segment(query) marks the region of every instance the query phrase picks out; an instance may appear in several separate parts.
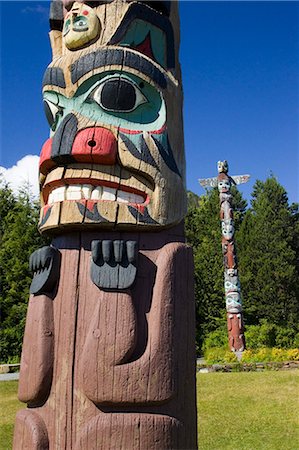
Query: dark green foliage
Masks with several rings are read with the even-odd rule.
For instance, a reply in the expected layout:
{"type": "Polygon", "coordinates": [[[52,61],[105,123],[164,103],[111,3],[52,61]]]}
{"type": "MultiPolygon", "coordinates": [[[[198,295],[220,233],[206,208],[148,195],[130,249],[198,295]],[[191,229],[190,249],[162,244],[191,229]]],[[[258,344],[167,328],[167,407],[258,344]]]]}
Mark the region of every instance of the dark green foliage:
{"type": "Polygon", "coordinates": [[[263,318],[273,324],[293,327],[297,326],[299,320],[298,293],[298,215],[296,206],[289,207],[286,192],[273,176],[264,182],[257,181],[253,190],[251,208],[247,211],[239,232],[236,236],[238,247],[239,265],[245,315],[246,324],[258,324],[263,318]]]}
{"type": "Polygon", "coordinates": [[[269,323],[264,320],[262,320],[260,325],[250,325],[246,327],[246,344],[248,348],[252,349],[256,349],[264,347],[289,348],[297,348],[297,335],[295,329],[288,327],[284,327],[269,323]]]}
{"type": "MultiPolygon", "coordinates": [[[[289,205],[287,195],[284,189],[272,175],[265,182],[257,181],[253,189],[251,208],[246,211],[246,202],[236,188],[232,188],[235,225],[236,231],[235,236],[243,301],[245,324],[247,326],[248,348],[254,340],[260,346],[293,347],[298,338],[299,308],[299,213],[297,204],[289,205]],[[253,337],[255,332],[259,339],[253,337]],[[256,325],[256,329],[249,326],[256,325]]],[[[226,327],[225,303],[223,285],[223,266],[221,250],[221,233],[220,228],[218,190],[214,189],[199,197],[189,193],[189,210],[186,219],[186,231],[187,241],[193,246],[195,263],[195,288],[197,323],[197,343],[199,352],[204,342],[204,348],[223,345],[223,331],[226,327]]]]}
{"type": "Polygon", "coordinates": [[[6,362],[11,358],[20,356],[29,292],[29,286],[31,282],[31,276],[28,266],[29,255],[37,248],[44,244],[45,240],[40,236],[37,230],[38,212],[38,206],[30,201],[30,196],[25,190],[19,194],[15,199],[7,185],[0,187],[0,196],[1,202],[0,210],[2,214],[1,229],[0,254],[0,282],[1,286],[0,297],[0,319],[1,323],[0,336],[0,362],[6,362]]]}
{"type": "MultiPolygon", "coordinates": [[[[246,202],[235,188],[232,189],[235,213],[236,238],[246,329],[245,333],[248,347],[257,348],[268,346],[286,348],[299,347],[299,278],[298,274],[299,262],[299,219],[298,204],[289,206],[286,192],[273,176],[264,182],[256,181],[253,191],[251,208],[246,211],[246,202]]],[[[50,243],[39,235],[37,230],[38,212],[39,207],[30,201],[28,193],[22,192],[18,197],[14,196],[8,186],[2,183],[0,189],[0,362],[15,360],[20,356],[31,277],[28,267],[29,256],[35,249],[50,243]]],[[[227,347],[225,299],[223,285],[223,266],[221,246],[221,232],[219,214],[219,198],[217,189],[213,189],[200,197],[192,193],[188,193],[189,208],[185,223],[187,242],[193,246],[195,265],[195,286],[198,353],[208,348],[227,347]]]]}
{"type": "Polygon", "coordinates": [[[203,342],[202,349],[204,351],[213,348],[219,348],[219,347],[227,350],[229,349],[228,344],[228,336],[226,323],[223,323],[222,326],[215,330],[207,334],[203,342]]]}

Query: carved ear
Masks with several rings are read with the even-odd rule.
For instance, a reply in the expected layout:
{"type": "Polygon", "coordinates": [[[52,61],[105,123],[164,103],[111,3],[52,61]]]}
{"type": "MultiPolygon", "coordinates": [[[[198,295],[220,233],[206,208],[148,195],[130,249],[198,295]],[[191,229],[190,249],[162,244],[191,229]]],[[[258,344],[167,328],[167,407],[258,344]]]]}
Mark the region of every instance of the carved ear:
{"type": "Polygon", "coordinates": [[[63,27],[64,16],[63,11],[63,4],[61,0],[54,0],[51,2],[50,9],[50,17],[49,15],[50,29],[53,30],[62,31],[63,27]]]}
{"type": "Polygon", "coordinates": [[[30,293],[34,295],[38,295],[45,294],[50,295],[56,288],[58,283],[60,272],[60,267],[61,255],[59,251],[54,247],[50,246],[45,246],[40,249],[36,250],[30,257],[29,266],[30,270],[34,273],[33,279],[30,288],[30,293]]]}
{"type": "Polygon", "coordinates": [[[109,240],[93,240],[91,247],[92,252],[91,273],[91,278],[94,284],[100,288],[106,289],[121,290],[129,288],[135,280],[137,269],[137,241],[109,240]]]}
{"type": "Polygon", "coordinates": [[[59,56],[61,56],[62,52],[62,32],[64,20],[63,2],[60,0],[52,0],[50,7],[50,14],[49,18],[50,26],[50,39],[53,57],[53,59],[59,56]]]}

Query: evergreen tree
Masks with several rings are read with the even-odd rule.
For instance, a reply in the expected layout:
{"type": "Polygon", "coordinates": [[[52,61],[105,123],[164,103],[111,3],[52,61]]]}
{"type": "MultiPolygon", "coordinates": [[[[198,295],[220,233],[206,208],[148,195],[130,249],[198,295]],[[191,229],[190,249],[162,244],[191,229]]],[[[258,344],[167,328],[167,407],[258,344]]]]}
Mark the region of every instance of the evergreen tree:
{"type": "Polygon", "coordinates": [[[9,213],[14,208],[16,201],[13,195],[12,191],[9,187],[9,186],[3,179],[0,173],[0,244],[1,242],[4,231],[5,223],[5,219],[9,213]]]}
{"type": "Polygon", "coordinates": [[[7,186],[2,186],[0,193],[1,204],[0,211],[3,213],[1,225],[2,236],[0,244],[0,281],[1,285],[0,296],[0,319],[1,323],[0,336],[0,361],[5,362],[12,358],[16,358],[20,356],[29,293],[29,286],[31,282],[32,275],[29,271],[28,263],[30,254],[37,248],[44,245],[44,240],[39,234],[37,230],[38,216],[38,205],[31,202],[29,193],[25,190],[19,194],[17,198],[13,198],[12,194],[7,186]]]}
{"type": "Polygon", "coordinates": [[[247,324],[258,324],[263,319],[273,324],[295,326],[299,321],[298,284],[298,208],[295,204],[289,207],[286,191],[273,176],[263,182],[258,180],[255,184],[252,196],[251,208],[247,211],[239,233],[237,237],[239,250],[240,272],[245,318],[247,324]]]}

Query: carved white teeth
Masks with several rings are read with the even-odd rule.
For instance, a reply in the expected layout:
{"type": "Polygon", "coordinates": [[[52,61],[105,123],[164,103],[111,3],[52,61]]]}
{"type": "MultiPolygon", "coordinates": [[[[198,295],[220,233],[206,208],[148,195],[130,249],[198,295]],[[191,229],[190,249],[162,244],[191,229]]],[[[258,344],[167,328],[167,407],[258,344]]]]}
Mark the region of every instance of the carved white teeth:
{"type": "Polygon", "coordinates": [[[100,187],[96,187],[96,189],[95,187],[91,193],[91,197],[88,197],[94,200],[101,200],[102,196],[102,188],[100,187]]]}
{"type": "Polygon", "coordinates": [[[124,191],[118,191],[117,196],[117,202],[130,203],[143,203],[144,201],[143,197],[139,195],[130,192],[124,191]]]}
{"type": "Polygon", "coordinates": [[[65,200],[65,193],[66,187],[64,186],[56,188],[52,192],[52,201],[53,203],[65,200]]]}
{"type": "Polygon", "coordinates": [[[52,204],[53,202],[53,194],[52,191],[49,195],[48,200],[48,204],[52,204]]]}
{"type": "Polygon", "coordinates": [[[107,200],[114,201],[116,198],[116,189],[107,187],[104,186],[103,189],[102,200],[107,200]]]}
{"type": "Polygon", "coordinates": [[[129,201],[129,195],[131,195],[127,192],[123,191],[119,191],[117,194],[117,201],[119,202],[128,203],[129,201]]]}
{"type": "Polygon", "coordinates": [[[74,200],[89,199],[93,200],[116,201],[120,203],[137,203],[139,204],[144,202],[144,198],[142,196],[129,192],[115,189],[110,187],[102,186],[95,186],[87,184],[80,185],[70,185],[58,187],[53,189],[50,193],[48,199],[48,204],[51,204],[65,200],[74,200]]]}
{"type": "Polygon", "coordinates": [[[83,198],[88,199],[92,198],[91,197],[92,190],[92,186],[90,185],[82,185],[81,189],[83,196],[83,198]]]}
{"type": "Polygon", "coordinates": [[[67,187],[66,194],[66,199],[69,200],[79,200],[82,198],[81,191],[81,186],[79,185],[70,185],[67,187]]]}

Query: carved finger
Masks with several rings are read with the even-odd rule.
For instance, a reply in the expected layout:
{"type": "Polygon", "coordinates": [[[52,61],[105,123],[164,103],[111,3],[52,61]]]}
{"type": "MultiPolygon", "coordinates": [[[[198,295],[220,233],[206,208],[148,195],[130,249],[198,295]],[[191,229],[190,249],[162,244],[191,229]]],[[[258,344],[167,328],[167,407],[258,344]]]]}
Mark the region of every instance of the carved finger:
{"type": "Polygon", "coordinates": [[[124,242],[123,240],[117,240],[113,241],[114,252],[115,262],[120,263],[122,262],[124,245],[123,246],[124,242]]]}
{"type": "Polygon", "coordinates": [[[128,262],[131,263],[132,263],[136,262],[137,258],[137,241],[128,241],[126,242],[127,254],[128,262]]]}

